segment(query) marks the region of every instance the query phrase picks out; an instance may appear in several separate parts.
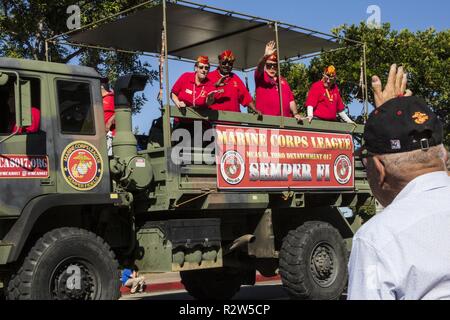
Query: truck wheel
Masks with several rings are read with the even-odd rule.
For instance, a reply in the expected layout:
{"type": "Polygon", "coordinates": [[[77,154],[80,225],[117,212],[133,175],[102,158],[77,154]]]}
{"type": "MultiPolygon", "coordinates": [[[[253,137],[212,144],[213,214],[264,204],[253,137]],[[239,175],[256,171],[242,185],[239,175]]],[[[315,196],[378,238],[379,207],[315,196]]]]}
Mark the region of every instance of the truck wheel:
{"type": "Polygon", "coordinates": [[[229,300],[239,291],[243,280],[241,274],[238,269],[226,268],[217,268],[213,269],[210,269],[187,271],[180,272],[181,280],[186,290],[193,297],[198,300],[229,300]]]}
{"type": "Polygon", "coordinates": [[[23,264],[18,271],[10,280],[8,286],[8,299],[33,300],[109,300],[118,299],[120,295],[120,275],[117,261],[109,246],[99,237],[88,231],[76,228],[61,228],[50,231],[38,240],[25,259],[23,264]]]}
{"type": "Polygon", "coordinates": [[[295,230],[291,230],[283,240],[279,256],[280,268],[280,272],[283,285],[289,295],[293,299],[320,299],[324,300],[337,299],[341,296],[347,281],[347,250],[344,242],[341,236],[337,230],[329,224],[324,222],[307,222],[295,230]]]}

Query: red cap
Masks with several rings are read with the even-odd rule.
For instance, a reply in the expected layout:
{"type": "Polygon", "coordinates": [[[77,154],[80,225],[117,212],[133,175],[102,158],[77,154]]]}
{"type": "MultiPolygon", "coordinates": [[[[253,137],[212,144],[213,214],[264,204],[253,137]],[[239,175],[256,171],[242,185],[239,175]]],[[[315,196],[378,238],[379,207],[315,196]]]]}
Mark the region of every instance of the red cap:
{"type": "Polygon", "coordinates": [[[277,61],[278,59],[277,55],[278,54],[275,53],[271,54],[271,55],[267,57],[266,61],[269,60],[273,61],[277,61]]]}
{"type": "Polygon", "coordinates": [[[219,58],[219,61],[227,60],[234,61],[235,59],[235,57],[232,51],[230,50],[226,50],[220,54],[218,58],[219,58]]]}
{"type": "Polygon", "coordinates": [[[209,66],[209,60],[208,56],[198,56],[196,61],[197,63],[208,64],[209,66]]]}
{"type": "Polygon", "coordinates": [[[336,76],[336,69],[333,65],[329,65],[331,66],[326,67],[324,71],[324,74],[328,76],[334,76],[332,77],[336,76]]]}

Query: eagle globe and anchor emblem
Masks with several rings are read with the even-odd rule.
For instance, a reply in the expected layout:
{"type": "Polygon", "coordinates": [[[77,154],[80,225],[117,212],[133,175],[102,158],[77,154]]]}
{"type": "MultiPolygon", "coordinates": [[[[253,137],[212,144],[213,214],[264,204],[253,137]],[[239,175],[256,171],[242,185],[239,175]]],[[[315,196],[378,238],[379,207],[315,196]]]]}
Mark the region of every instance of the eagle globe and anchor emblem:
{"type": "Polygon", "coordinates": [[[223,179],[229,184],[234,185],[239,184],[242,180],[244,176],[245,172],[245,162],[243,158],[238,151],[230,150],[223,154],[220,160],[220,171],[223,179]]]}
{"type": "Polygon", "coordinates": [[[352,163],[348,156],[344,155],[339,155],[336,159],[334,163],[334,175],[338,183],[342,185],[347,184],[350,180],[352,176],[353,170],[352,163]]]}
{"type": "Polygon", "coordinates": [[[97,186],[101,179],[102,175],[102,160],[99,152],[94,146],[86,142],[81,141],[77,141],[68,145],[64,151],[61,160],[61,167],[63,175],[66,181],[74,188],[81,191],[90,190],[97,186]]]}

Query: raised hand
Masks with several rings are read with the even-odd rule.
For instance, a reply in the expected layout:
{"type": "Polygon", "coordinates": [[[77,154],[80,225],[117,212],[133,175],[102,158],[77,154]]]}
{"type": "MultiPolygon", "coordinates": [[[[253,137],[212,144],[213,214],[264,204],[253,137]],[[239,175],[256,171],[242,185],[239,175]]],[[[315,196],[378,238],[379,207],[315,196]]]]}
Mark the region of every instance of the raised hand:
{"type": "Polygon", "coordinates": [[[269,56],[276,52],[276,45],[275,41],[271,41],[267,43],[265,49],[265,56],[269,56]]]}
{"type": "Polygon", "coordinates": [[[227,76],[222,76],[215,84],[216,87],[224,86],[225,84],[225,80],[229,77],[227,76]]]}
{"type": "Polygon", "coordinates": [[[379,77],[375,75],[372,78],[372,89],[374,93],[375,103],[376,108],[380,107],[383,104],[389,100],[397,97],[406,96],[411,96],[412,92],[406,89],[407,85],[407,75],[404,71],[403,67],[401,66],[397,68],[397,64],[393,64],[390,68],[388,79],[387,83],[383,90],[381,81],[379,77]]]}

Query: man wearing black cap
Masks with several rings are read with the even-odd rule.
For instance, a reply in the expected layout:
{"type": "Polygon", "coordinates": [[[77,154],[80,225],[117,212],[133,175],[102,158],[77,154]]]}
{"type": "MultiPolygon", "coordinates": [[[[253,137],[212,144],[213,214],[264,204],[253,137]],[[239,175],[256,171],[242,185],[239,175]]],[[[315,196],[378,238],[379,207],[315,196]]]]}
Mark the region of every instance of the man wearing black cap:
{"type": "Polygon", "coordinates": [[[450,299],[450,179],[446,171],[447,153],[442,144],[443,138],[442,125],[435,115],[422,99],[411,96],[411,91],[406,91],[406,75],[402,69],[393,65],[390,70],[388,82],[383,92],[378,76],[372,79],[376,108],[369,117],[364,131],[363,162],[366,168],[369,183],[375,197],[385,208],[381,213],[376,215],[359,229],[353,240],[353,246],[349,263],[349,276],[348,299],[450,299]]]}

